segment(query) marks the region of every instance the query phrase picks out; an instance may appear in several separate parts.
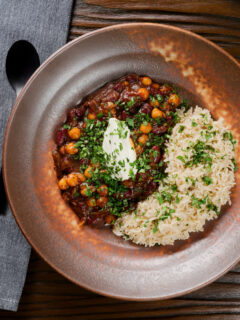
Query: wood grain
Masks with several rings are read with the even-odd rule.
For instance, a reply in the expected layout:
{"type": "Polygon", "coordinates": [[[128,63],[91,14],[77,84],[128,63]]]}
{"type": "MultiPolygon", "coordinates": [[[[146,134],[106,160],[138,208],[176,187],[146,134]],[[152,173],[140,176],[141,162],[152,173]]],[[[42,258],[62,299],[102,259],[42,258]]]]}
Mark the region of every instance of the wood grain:
{"type": "Polygon", "coordinates": [[[164,1],[146,0],[133,0],[129,1],[123,0],[87,0],[83,1],[76,1],[69,36],[69,41],[81,35],[93,30],[118,23],[135,22],[152,22],[166,24],[170,24],[199,34],[216,43],[240,61],[240,1],[217,0],[213,1],[204,0],[200,1],[172,0],[164,1]]]}
{"type": "MultiPolygon", "coordinates": [[[[31,257],[26,282],[18,313],[0,311],[0,319],[9,320],[13,319],[34,320],[55,320],[126,319],[139,319],[143,320],[156,319],[191,320],[240,320],[240,263],[227,274],[215,282],[200,290],[180,298],[165,301],[143,302],[128,302],[105,297],[95,294],[73,284],[57,273],[49,266],[33,251],[31,257]]],[[[141,21],[146,22],[154,22],[174,25],[197,33],[218,44],[240,61],[240,2],[232,0],[202,0],[198,1],[186,0],[98,0],[76,0],[74,7],[69,36],[69,40],[96,29],[118,23],[141,21]]]]}
{"type": "Polygon", "coordinates": [[[123,301],[105,297],[95,294],[73,284],[57,273],[49,266],[34,252],[32,252],[28,274],[18,313],[0,311],[0,318],[8,320],[13,319],[45,320],[56,319],[85,319],[157,319],[191,319],[195,320],[202,319],[240,319],[240,265],[236,267],[230,272],[216,282],[194,293],[175,299],[163,301],[145,302],[133,302],[123,301]]]}
{"type": "Polygon", "coordinates": [[[143,10],[153,10],[170,11],[186,13],[194,13],[222,15],[226,16],[235,17],[239,17],[240,3],[236,0],[225,1],[227,0],[200,0],[196,1],[188,0],[147,0],[149,1],[141,0],[119,0],[115,1],[109,0],[85,0],[86,3],[94,5],[99,5],[108,8],[114,8],[143,10]]]}

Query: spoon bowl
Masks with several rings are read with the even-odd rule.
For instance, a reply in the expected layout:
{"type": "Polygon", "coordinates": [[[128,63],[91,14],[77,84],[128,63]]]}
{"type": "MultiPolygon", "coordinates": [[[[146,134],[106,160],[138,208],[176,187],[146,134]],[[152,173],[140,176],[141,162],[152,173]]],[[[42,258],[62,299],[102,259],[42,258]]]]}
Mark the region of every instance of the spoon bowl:
{"type": "Polygon", "coordinates": [[[39,56],[36,50],[32,44],[25,40],[21,40],[14,43],[10,49],[7,56],[6,63],[6,72],[9,82],[18,95],[19,93],[30,77],[39,66],[40,62],[39,56]]]}

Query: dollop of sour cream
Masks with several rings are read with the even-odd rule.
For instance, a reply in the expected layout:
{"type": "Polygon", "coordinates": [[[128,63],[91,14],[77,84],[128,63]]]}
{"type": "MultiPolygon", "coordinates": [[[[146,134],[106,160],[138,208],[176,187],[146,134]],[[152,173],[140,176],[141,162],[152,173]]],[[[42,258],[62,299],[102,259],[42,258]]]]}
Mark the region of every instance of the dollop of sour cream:
{"type": "Polygon", "coordinates": [[[134,163],[136,159],[136,152],[131,144],[130,137],[130,131],[126,123],[115,118],[110,118],[109,121],[108,126],[104,134],[104,138],[102,146],[106,157],[108,166],[110,170],[111,177],[114,179],[121,180],[123,181],[134,177],[137,171],[134,163]]]}

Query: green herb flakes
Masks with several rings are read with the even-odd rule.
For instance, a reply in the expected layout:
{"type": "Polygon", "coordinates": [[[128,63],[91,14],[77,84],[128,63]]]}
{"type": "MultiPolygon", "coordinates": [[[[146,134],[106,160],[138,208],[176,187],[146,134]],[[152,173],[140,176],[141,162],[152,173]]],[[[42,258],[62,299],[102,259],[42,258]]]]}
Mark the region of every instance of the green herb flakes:
{"type": "Polygon", "coordinates": [[[212,179],[210,178],[211,177],[206,176],[202,177],[202,180],[207,186],[213,183],[212,179]]]}
{"type": "Polygon", "coordinates": [[[180,125],[178,132],[178,133],[182,133],[184,131],[185,127],[186,126],[180,125]]]}
{"type": "Polygon", "coordinates": [[[153,233],[156,233],[158,229],[158,226],[159,222],[157,219],[154,224],[154,226],[152,230],[153,233]]]}

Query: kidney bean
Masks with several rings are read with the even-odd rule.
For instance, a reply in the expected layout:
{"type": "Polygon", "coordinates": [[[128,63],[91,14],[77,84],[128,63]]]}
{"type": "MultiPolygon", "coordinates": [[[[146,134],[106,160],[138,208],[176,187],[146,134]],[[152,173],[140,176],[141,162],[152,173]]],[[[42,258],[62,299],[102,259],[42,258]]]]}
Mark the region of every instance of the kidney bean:
{"type": "Polygon", "coordinates": [[[172,119],[172,116],[170,115],[171,116],[167,116],[166,119],[167,122],[170,123],[172,119]]]}
{"type": "Polygon", "coordinates": [[[125,88],[122,92],[120,98],[121,101],[128,101],[132,99],[132,98],[136,98],[137,97],[137,93],[134,91],[132,91],[127,88],[125,88]]]}
{"type": "Polygon", "coordinates": [[[130,82],[128,83],[133,83],[138,81],[139,77],[140,76],[133,74],[129,74],[131,75],[126,76],[126,81],[130,82]]]}
{"type": "Polygon", "coordinates": [[[122,198],[127,199],[132,199],[133,197],[133,190],[132,189],[128,189],[127,191],[122,194],[122,198]]]}
{"type": "Polygon", "coordinates": [[[132,114],[134,114],[138,112],[139,106],[140,103],[138,103],[134,104],[131,108],[130,106],[129,112],[132,114]]]}
{"type": "Polygon", "coordinates": [[[157,135],[160,135],[164,133],[168,130],[168,127],[166,126],[153,126],[152,128],[152,132],[157,135]]]}
{"type": "Polygon", "coordinates": [[[146,173],[138,173],[137,175],[137,179],[138,185],[144,185],[146,182],[147,181],[149,180],[149,175],[146,173]]]}
{"type": "Polygon", "coordinates": [[[123,82],[119,82],[115,84],[114,85],[114,90],[115,90],[120,93],[123,89],[124,87],[124,86],[123,82]]]}
{"type": "Polygon", "coordinates": [[[152,86],[151,86],[147,87],[147,88],[150,94],[151,95],[156,96],[154,95],[159,94],[159,88],[155,88],[152,86]]]}
{"type": "Polygon", "coordinates": [[[125,110],[123,110],[121,114],[121,118],[124,122],[128,116],[125,110]]]}
{"type": "Polygon", "coordinates": [[[67,117],[67,122],[72,123],[70,122],[74,122],[73,121],[76,116],[76,108],[71,109],[69,112],[68,110],[67,117]]]}
{"type": "Polygon", "coordinates": [[[132,90],[137,92],[140,87],[140,84],[139,84],[135,83],[137,84],[133,84],[131,87],[132,90]]]}
{"type": "Polygon", "coordinates": [[[62,128],[58,130],[55,138],[56,144],[59,146],[63,145],[66,142],[67,138],[67,129],[62,128]]]}
{"type": "Polygon", "coordinates": [[[79,160],[79,166],[80,166],[84,165],[89,164],[89,160],[85,158],[83,158],[79,160]]]}
{"type": "Polygon", "coordinates": [[[135,188],[130,188],[132,189],[128,189],[128,191],[127,191],[123,194],[123,198],[125,199],[129,199],[129,200],[131,199],[138,198],[141,194],[143,190],[140,188],[138,188],[138,190],[135,188]]]}
{"type": "Polygon", "coordinates": [[[84,115],[86,111],[86,106],[82,105],[83,106],[79,106],[76,110],[76,112],[75,112],[77,117],[82,118],[84,115]]]}
{"type": "Polygon", "coordinates": [[[104,225],[104,223],[103,216],[98,214],[91,214],[87,216],[86,221],[87,224],[92,225],[98,227],[103,227],[104,225]]]}
{"type": "Polygon", "coordinates": [[[167,95],[172,92],[173,89],[168,85],[162,85],[159,90],[161,94],[165,96],[166,95],[167,95]]]}
{"type": "Polygon", "coordinates": [[[157,188],[157,183],[152,181],[148,183],[146,190],[144,194],[146,196],[147,196],[153,193],[157,188]]]}
{"type": "Polygon", "coordinates": [[[103,95],[100,95],[102,102],[113,102],[119,99],[120,94],[119,93],[119,92],[112,89],[107,89],[106,91],[101,94],[103,95]]]}
{"type": "Polygon", "coordinates": [[[152,150],[157,151],[161,152],[160,151],[160,147],[156,145],[152,147],[152,150]]]}
{"type": "Polygon", "coordinates": [[[145,113],[146,114],[150,114],[152,110],[152,108],[149,103],[144,103],[144,104],[141,108],[141,112],[145,113]]]}
{"type": "Polygon", "coordinates": [[[153,159],[153,161],[155,164],[159,163],[159,162],[161,158],[160,147],[155,145],[155,146],[152,147],[152,151],[153,150],[158,152],[157,157],[156,155],[153,159]]]}

